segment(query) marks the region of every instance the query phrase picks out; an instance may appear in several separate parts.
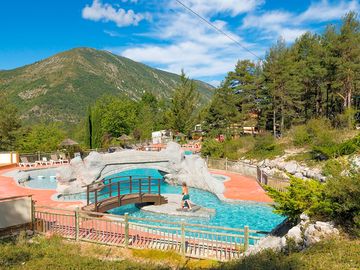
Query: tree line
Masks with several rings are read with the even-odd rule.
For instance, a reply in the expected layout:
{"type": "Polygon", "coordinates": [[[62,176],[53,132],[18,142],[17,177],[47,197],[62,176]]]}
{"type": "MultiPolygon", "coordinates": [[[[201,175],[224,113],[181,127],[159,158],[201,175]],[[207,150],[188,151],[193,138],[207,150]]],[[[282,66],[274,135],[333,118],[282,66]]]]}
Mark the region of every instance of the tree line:
{"type": "Polygon", "coordinates": [[[342,125],[344,118],[349,120],[354,117],[360,103],[360,24],[357,13],[350,12],[343,18],[341,26],[328,25],[324,33],[320,35],[308,32],[299,37],[292,45],[287,46],[284,40],[280,38],[275,45],[270,48],[263,61],[256,62],[248,60],[239,60],[234,71],[230,71],[217,91],[203,118],[205,130],[209,133],[216,134],[224,133],[232,123],[239,123],[243,126],[256,126],[263,129],[282,133],[293,125],[302,124],[313,118],[326,117],[335,125],[342,125]]]}
{"type": "Polygon", "coordinates": [[[182,71],[180,79],[180,84],[176,87],[171,99],[167,101],[158,99],[151,93],[145,93],[139,101],[120,96],[106,96],[98,100],[93,106],[89,107],[85,123],[85,145],[90,148],[96,148],[104,146],[113,145],[120,136],[127,135],[136,140],[141,140],[150,139],[153,131],[165,129],[169,129],[186,134],[192,129],[197,120],[197,112],[200,108],[197,104],[199,98],[194,81],[189,79],[182,71]]]}

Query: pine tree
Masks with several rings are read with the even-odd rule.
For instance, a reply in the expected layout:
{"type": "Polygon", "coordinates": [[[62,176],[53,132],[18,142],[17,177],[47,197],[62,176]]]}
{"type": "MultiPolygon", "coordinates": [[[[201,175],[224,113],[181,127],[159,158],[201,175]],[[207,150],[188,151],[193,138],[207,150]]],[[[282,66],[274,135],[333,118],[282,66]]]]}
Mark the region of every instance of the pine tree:
{"type": "Polygon", "coordinates": [[[326,90],[325,80],[326,70],[323,58],[324,58],[324,49],[321,44],[321,40],[319,36],[307,32],[298,39],[296,41],[292,48],[295,59],[294,65],[296,65],[296,71],[299,81],[299,86],[298,90],[300,91],[301,98],[303,102],[304,113],[303,118],[306,121],[314,117],[319,117],[323,115],[325,111],[324,109],[326,90]]]}
{"type": "Polygon", "coordinates": [[[274,137],[277,132],[277,126],[279,126],[282,134],[287,126],[289,126],[294,119],[299,119],[299,112],[301,109],[301,100],[299,94],[299,85],[294,63],[294,58],[292,52],[286,47],[284,39],[280,39],[275,46],[272,47],[266,57],[264,65],[265,86],[267,89],[268,97],[272,106],[272,115],[274,137]]]}
{"type": "Polygon", "coordinates": [[[352,100],[353,96],[358,89],[357,88],[359,84],[360,78],[360,23],[357,19],[357,14],[353,12],[349,12],[343,19],[343,23],[340,32],[338,46],[338,51],[339,59],[337,71],[337,75],[336,75],[339,88],[338,95],[343,99],[343,105],[344,109],[351,108],[352,104],[352,100]]]}
{"type": "Polygon", "coordinates": [[[177,131],[187,134],[191,129],[194,123],[194,119],[196,115],[196,109],[198,104],[199,96],[198,92],[196,91],[196,87],[193,80],[189,79],[182,70],[180,81],[180,85],[176,88],[172,98],[170,109],[170,119],[172,128],[177,131]]]}

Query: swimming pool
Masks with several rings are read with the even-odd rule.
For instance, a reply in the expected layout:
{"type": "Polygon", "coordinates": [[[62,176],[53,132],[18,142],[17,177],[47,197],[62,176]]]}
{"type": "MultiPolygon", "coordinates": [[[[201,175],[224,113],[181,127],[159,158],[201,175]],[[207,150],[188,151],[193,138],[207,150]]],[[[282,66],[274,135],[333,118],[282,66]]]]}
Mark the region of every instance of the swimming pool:
{"type": "MultiPolygon", "coordinates": [[[[171,216],[164,214],[156,214],[140,210],[134,205],[128,205],[113,209],[109,212],[113,214],[120,215],[127,213],[132,216],[141,218],[160,219],[164,219],[170,221],[180,221],[183,219],[188,223],[202,224],[234,228],[242,228],[247,225],[252,229],[264,231],[271,231],[277,225],[283,221],[284,217],[274,214],[271,207],[267,204],[241,201],[231,202],[227,202],[219,200],[216,195],[209,192],[194,188],[190,188],[189,192],[191,197],[191,201],[196,204],[208,208],[215,209],[215,213],[210,219],[206,218],[202,218],[171,216]]],[[[31,180],[25,183],[26,187],[37,189],[56,189],[55,169],[43,169],[41,170],[35,170],[30,172],[31,180]]],[[[150,176],[154,178],[163,178],[163,175],[158,171],[154,169],[133,169],[116,174],[109,177],[126,176],[150,176]]],[[[162,180],[161,187],[161,194],[181,194],[181,186],[171,186],[162,180]]],[[[216,174],[215,177],[221,181],[225,181],[228,177],[216,174]]],[[[85,193],[76,198],[68,197],[71,199],[86,199],[85,193]]]]}
{"type": "Polygon", "coordinates": [[[52,168],[47,168],[49,169],[37,169],[25,171],[30,174],[30,180],[23,183],[24,186],[29,188],[38,189],[55,190],[57,187],[57,183],[55,175],[56,175],[56,169],[52,168]]]}

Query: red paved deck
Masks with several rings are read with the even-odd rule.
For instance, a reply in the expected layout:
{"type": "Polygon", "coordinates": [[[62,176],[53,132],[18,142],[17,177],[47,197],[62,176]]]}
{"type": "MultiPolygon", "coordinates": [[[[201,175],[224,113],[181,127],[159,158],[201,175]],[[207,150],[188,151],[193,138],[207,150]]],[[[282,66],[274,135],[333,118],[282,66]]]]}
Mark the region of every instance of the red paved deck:
{"type": "MultiPolygon", "coordinates": [[[[46,190],[32,189],[20,186],[16,183],[12,177],[1,176],[5,173],[15,169],[19,169],[23,170],[30,169],[34,169],[34,167],[31,168],[27,167],[15,167],[17,168],[5,169],[0,169],[0,198],[4,198],[13,196],[26,195],[33,195],[33,198],[38,204],[52,207],[71,208],[75,208],[76,206],[80,206],[84,205],[80,202],[66,202],[56,201],[51,198],[57,192],[54,190],[46,190]]],[[[35,168],[46,168],[46,166],[39,166],[35,168]]]]}
{"type": "Polygon", "coordinates": [[[211,170],[211,173],[228,176],[231,180],[224,182],[225,188],[224,197],[229,199],[242,200],[261,202],[273,202],[271,198],[267,195],[263,188],[259,185],[255,178],[227,171],[217,170],[211,170]]]}

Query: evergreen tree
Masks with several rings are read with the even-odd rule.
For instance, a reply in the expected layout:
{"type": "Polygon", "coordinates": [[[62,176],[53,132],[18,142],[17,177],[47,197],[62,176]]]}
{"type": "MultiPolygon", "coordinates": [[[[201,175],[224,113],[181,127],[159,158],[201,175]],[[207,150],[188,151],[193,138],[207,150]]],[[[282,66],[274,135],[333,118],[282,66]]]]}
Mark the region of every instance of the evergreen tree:
{"type": "Polygon", "coordinates": [[[304,113],[303,118],[306,121],[314,117],[321,117],[325,112],[324,106],[325,102],[326,90],[325,80],[326,70],[324,62],[324,49],[322,46],[320,37],[307,32],[298,39],[296,41],[292,49],[295,59],[294,65],[296,65],[296,71],[299,81],[299,86],[298,90],[300,91],[301,98],[303,102],[304,113]]]}
{"type": "Polygon", "coordinates": [[[279,126],[282,134],[286,126],[290,125],[292,121],[299,119],[299,112],[301,109],[301,101],[299,93],[299,85],[294,63],[294,57],[291,51],[287,48],[283,39],[280,39],[275,46],[272,47],[266,57],[264,65],[265,86],[267,91],[268,97],[272,106],[272,115],[274,137],[277,132],[277,126],[279,126]]]}
{"type": "Polygon", "coordinates": [[[7,99],[0,95],[0,150],[14,150],[16,141],[17,132],[20,127],[20,121],[16,107],[10,103],[7,99]]]}
{"type": "Polygon", "coordinates": [[[344,109],[351,108],[353,95],[358,91],[358,87],[360,79],[360,23],[357,19],[357,14],[353,12],[349,12],[343,19],[343,23],[340,30],[338,46],[338,51],[339,59],[336,76],[339,90],[338,95],[343,99],[343,105],[344,109]]]}
{"type": "Polygon", "coordinates": [[[187,134],[191,129],[194,123],[194,118],[196,115],[196,111],[198,103],[199,95],[197,91],[195,86],[194,81],[186,77],[184,71],[182,71],[180,80],[181,80],[180,84],[175,90],[172,100],[169,114],[172,128],[177,131],[187,134]]]}

